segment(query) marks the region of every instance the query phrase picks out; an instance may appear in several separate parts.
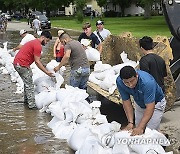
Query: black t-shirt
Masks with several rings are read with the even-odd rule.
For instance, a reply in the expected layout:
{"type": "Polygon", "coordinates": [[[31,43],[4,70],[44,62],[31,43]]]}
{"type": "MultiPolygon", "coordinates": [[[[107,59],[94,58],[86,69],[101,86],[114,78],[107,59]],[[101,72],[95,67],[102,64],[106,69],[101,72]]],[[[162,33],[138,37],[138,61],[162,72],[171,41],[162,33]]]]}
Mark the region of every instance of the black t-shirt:
{"type": "Polygon", "coordinates": [[[155,79],[156,81],[162,89],[164,91],[165,91],[164,82],[164,77],[168,76],[167,75],[166,65],[165,62],[162,57],[159,56],[153,53],[149,53],[151,54],[148,54],[144,56],[140,59],[140,69],[147,72],[152,75],[155,79]]]}
{"type": "Polygon", "coordinates": [[[99,45],[100,43],[100,42],[97,36],[93,33],[92,32],[90,36],[88,36],[84,33],[81,33],[81,34],[78,39],[79,42],[81,42],[81,39],[87,39],[91,40],[91,47],[94,48],[95,48],[95,45],[99,45]]]}

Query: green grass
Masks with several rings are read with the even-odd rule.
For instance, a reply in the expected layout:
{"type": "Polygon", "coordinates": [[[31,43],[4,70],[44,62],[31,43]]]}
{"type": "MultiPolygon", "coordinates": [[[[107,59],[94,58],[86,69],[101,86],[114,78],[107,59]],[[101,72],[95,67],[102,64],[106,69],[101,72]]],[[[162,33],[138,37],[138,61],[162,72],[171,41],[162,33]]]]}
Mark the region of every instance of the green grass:
{"type": "MultiPolygon", "coordinates": [[[[149,36],[153,37],[157,35],[165,36],[170,37],[171,35],[168,27],[165,20],[164,16],[153,16],[152,18],[147,20],[143,19],[143,17],[121,17],[111,18],[105,18],[101,19],[105,22],[105,28],[106,28],[110,30],[112,34],[117,35],[121,34],[123,32],[132,32],[133,36],[138,37],[142,37],[146,35],[149,36]]],[[[77,30],[82,31],[82,23],[78,23],[76,18],[74,17],[57,17],[55,18],[51,18],[51,22],[53,27],[65,28],[77,30]]],[[[95,22],[100,18],[95,18],[92,20],[90,20],[90,17],[86,17],[83,22],[91,22],[93,31],[96,29],[95,22]]]]}

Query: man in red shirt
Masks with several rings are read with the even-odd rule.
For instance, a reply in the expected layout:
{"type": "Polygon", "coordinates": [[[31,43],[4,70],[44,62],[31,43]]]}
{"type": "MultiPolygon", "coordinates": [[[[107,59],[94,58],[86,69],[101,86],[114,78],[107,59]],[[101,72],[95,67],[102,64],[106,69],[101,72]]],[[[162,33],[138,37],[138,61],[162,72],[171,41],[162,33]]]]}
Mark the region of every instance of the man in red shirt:
{"type": "Polygon", "coordinates": [[[22,47],[16,55],[13,62],[15,70],[18,72],[24,83],[24,102],[27,103],[29,108],[32,109],[36,109],[35,100],[34,90],[34,86],[32,78],[32,71],[30,67],[30,66],[34,61],[37,66],[40,69],[49,76],[52,77],[52,72],[49,72],[42,64],[40,60],[41,55],[42,45],[44,46],[49,42],[52,37],[51,33],[48,31],[43,31],[40,37],[34,40],[30,41],[24,45],[22,47]]]}

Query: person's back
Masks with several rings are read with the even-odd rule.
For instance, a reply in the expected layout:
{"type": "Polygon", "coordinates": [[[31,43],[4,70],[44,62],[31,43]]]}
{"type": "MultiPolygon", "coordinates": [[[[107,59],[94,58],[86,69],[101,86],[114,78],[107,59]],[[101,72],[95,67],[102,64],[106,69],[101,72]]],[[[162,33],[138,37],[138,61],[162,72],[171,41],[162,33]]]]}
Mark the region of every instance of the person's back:
{"type": "Polygon", "coordinates": [[[14,53],[17,49],[18,51],[23,45],[32,40],[37,39],[31,34],[27,33],[27,31],[23,29],[21,30],[20,31],[20,37],[22,37],[22,39],[18,46],[17,46],[14,48],[13,49],[14,53]]]}
{"type": "Polygon", "coordinates": [[[37,18],[33,20],[33,24],[35,28],[39,28],[40,24],[40,22],[37,18]]]}
{"type": "Polygon", "coordinates": [[[149,54],[148,54],[141,58],[140,63],[140,69],[147,72],[152,75],[163,90],[164,92],[164,77],[168,76],[167,75],[165,61],[159,56],[153,53],[149,54]]]}
{"type": "Polygon", "coordinates": [[[146,54],[140,60],[140,69],[149,73],[150,74],[154,77],[156,81],[163,90],[165,93],[164,77],[168,76],[167,75],[166,65],[165,62],[162,57],[159,56],[154,53],[153,54],[152,48],[153,50],[153,42],[152,38],[145,36],[143,38],[139,40],[139,43],[143,53],[146,54]]]}
{"type": "Polygon", "coordinates": [[[67,49],[71,49],[71,55],[69,59],[70,65],[72,70],[78,69],[80,67],[89,67],[89,65],[87,57],[85,51],[79,41],[73,40],[69,41],[65,46],[65,52],[67,49]]]}
{"type": "Polygon", "coordinates": [[[27,33],[23,39],[21,40],[20,44],[23,45],[28,42],[32,40],[37,39],[31,34],[27,33]]]}
{"type": "Polygon", "coordinates": [[[16,55],[14,59],[14,64],[27,67],[31,67],[30,66],[34,61],[34,55],[38,56],[38,58],[41,54],[42,47],[40,41],[37,39],[30,41],[26,43],[26,44],[22,46],[18,53],[16,55]]]}

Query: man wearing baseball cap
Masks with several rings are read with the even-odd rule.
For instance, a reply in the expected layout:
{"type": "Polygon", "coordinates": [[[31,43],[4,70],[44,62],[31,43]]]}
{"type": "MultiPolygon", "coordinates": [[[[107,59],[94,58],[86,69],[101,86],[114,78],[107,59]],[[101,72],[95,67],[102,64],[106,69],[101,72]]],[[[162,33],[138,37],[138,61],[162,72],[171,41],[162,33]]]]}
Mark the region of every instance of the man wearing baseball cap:
{"type": "Polygon", "coordinates": [[[98,38],[100,42],[103,42],[107,36],[111,35],[111,32],[108,30],[104,28],[104,22],[100,20],[99,19],[96,23],[97,30],[93,32],[98,38]]]}
{"type": "Polygon", "coordinates": [[[17,49],[18,50],[26,43],[30,41],[35,39],[35,37],[31,34],[29,34],[25,29],[21,29],[23,30],[20,30],[19,35],[20,33],[20,37],[22,37],[22,39],[19,45],[14,48],[13,49],[14,53],[17,49]]]}

